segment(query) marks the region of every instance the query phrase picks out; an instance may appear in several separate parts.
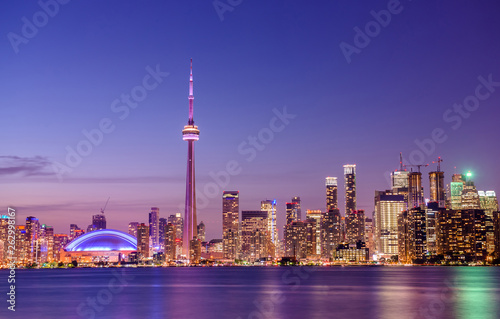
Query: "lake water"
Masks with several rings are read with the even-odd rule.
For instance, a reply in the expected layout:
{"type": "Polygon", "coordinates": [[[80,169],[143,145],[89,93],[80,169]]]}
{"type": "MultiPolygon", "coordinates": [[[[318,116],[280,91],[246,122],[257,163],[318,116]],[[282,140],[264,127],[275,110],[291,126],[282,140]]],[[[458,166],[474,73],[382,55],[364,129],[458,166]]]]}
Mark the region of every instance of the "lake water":
{"type": "Polygon", "coordinates": [[[487,319],[500,318],[500,267],[299,267],[214,267],[210,268],[130,268],[17,270],[16,275],[16,312],[9,311],[6,297],[8,292],[7,271],[0,271],[0,284],[4,298],[0,311],[0,318],[228,318],[232,319],[281,318],[440,318],[487,319]]]}

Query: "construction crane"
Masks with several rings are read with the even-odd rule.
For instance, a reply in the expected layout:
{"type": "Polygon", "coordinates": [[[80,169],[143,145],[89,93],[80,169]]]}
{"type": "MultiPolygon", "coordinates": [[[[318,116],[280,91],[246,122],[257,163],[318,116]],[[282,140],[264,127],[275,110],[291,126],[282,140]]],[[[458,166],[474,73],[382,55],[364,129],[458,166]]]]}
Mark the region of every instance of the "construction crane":
{"type": "Polygon", "coordinates": [[[434,164],[437,163],[437,172],[440,172],[441,170],[440,163],[444,161],[440,158],[442,157],[438,157],[438,160],[436,161],[431,162],[434,164]]]}
{"type": "Polygon", "coordinates": [[[426,167],[430,165],[428,164],[418,164],[416,165],[403,165],[406,167],[417,167],[418,169],[418,173],[420,173],[421,167],[426,167]]]}
{"type": "Polygon", "coordinates": [[[104,214],[106,208],[110,198],[109,196],[104,206],[104,208],[101,208],[101,214],[104,214]]]}

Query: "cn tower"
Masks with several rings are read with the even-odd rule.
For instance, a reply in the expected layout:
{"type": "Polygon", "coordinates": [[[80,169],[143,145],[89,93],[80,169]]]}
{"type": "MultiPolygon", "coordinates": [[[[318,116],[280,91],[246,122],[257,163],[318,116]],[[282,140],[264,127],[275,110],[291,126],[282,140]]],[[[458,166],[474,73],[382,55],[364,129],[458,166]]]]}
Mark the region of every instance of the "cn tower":
{"type": "Polygon", "coordinates": [[[185,209],[183,239],[182,248],[183,246],[183,255],[190,261],[190,241],[197,238],[197,224],[195,182],[195,172],[194,149],[194,142],[199,140],[199,132],[198,127],[194,125],[193,112],[193,99],[194,101],[193,89],[192,58],[191,60],[189,90],[189,115],[188,124],[184,128],[182,132],[183,136],[183,140],[188,141],[188,152],[187,165],[186,186],[185,209]]]}

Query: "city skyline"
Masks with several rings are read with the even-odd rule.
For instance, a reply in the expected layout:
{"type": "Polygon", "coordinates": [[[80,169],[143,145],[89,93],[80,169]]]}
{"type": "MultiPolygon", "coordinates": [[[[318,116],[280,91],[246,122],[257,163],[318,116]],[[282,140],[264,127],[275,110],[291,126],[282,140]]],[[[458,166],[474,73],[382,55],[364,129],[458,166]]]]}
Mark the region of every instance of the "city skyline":
{"type": "MultiPolygon", "coordinates": [[[[278,230],[285,222],[285,204],[293,196],[300,196],[303,208],[324,210],[324,177],[333,175],[342,181],[342,164],[356,163],[357,208],[369,216],[373,210],[373,190],[390,189],[388,173],[398,168],[398,152],[408,157],[416,150],[425,149],[423,163],[430,163],[442,155],[446,185],[454,173],[475,172],[474,180],[478,189],[499,190],[499,168],[495,165],[497,132],[487,128],[494,127],[500,93],[484,84],[489,81],[498,82],[498,47],[487,37],[476,37],[475,32],[491,35],[486,23],[499,23],[483,4],[466,4],[445,10],[450,17],[443,19],[444,8],[434,3],[432,13],[413,3],[405,3],[403,11],[359,54],[348,64],[338,45],[344,41],[352,43],[354,26],[363,26],[373,19],[369,11],[383,9],[383,4],[356,5],[346,10],[332,3],[327,11],[305,4],[282,4],[287,13],[309,21],[313,15],[319,21],[306,26],[302,35],[298,30],[303,26],[299,20],[279,19],[285,23],[295,23],[295,33],[283,32],[284,38],[276,36],[284,29],[273,22],[278,4],[271,4],[268,12],[244,3],[226,16],[222,24],[210,3],[196,7],[189,4],[176,4],[174,9],[194,13],[207,27],[206,34],[190,37],[194,27],[166,33],[164,44],[132,34],[115,31],[127,26],[117,17],[130,15],[136,8],[124,5],[95,4],[100,18],[85,20],[85,29],[76,27],[85,17],[72,20],[79,11],[90,15],[90,9],[75,3],[62,6],[58,14],[16,53],[6,39],[0,48],[5,60],[1,62],[5,86],[1,88],[5,101],[1,118],[3,145],[1,173],[3,195],[0,204],[17,208],[21,221],[31,215],[54,227],[56,233],[67,232],[73,222],[84,230],[107,197],[112,197],[105,213],[108,228],[126,231],[129,222],[147,223],[150,207],[160,207],[163,218],[183,211],[185,172],[185,146],[179,140],[179,130],[185,122],[186,62],[192,56],[197,63],[197,90],[199,122],[204,128],[204,137],[197,150],[197,178],[201,191],[220,172],[225,172],[228,161],[236,161],[242,171],[236,175],[198,210],[199,219],[206,223],[208,238],[221,238],[222,215],[220,197],[224,190],[240,190],[240,210],[258,210],[261,200],[277,199],[278,230]],[[59,181],[52,169],[53,161],[64,164],[68,146],[74,149],[85,137],[82,131],[92,132],[104,118],[112,118],[113,132],[103,134],[102,141],[59,181]],[[474,95],[478,85],[483,85],[480,94],[491,94],[454,130],[456,121],[448,122],[442,118],[455,105],[474,95]],[[238,147],[246,142],[241,150],[250,150],[248,136],[268,136],[270,121],[284,112],[296,117],[284,119],[283,127],[264,148],[241,154],[238,147]],[[123,101],[112,111],[111,104],[124,95],[136,96],[146,75],[147,97],[135,107],[123,108],[123,101]],[[123,53],[105,43],[115,36],[123,40],[126,34],[150,51],[127,49],[123,53]],[[245,32],[245,22],[256,17],[263,19],[263,28],[275,28],[277,33],[264,34],[259,38],[245,32]],[[225,46],[207,53],[204,38],[213,34],[216,44],[230,37],[238,51],[225,46]],[[444,130],[447,140],[434,146],[415,142],[427,141],[438,127],[444,130]],[[325,36],[310,36],[321,26],[331,31],[330,42],[315,42],[325,36]],[[191,44],[171,53],[169,44],[178,43],[179,38],[192,39],[191,44]],[[394,125],[407,122],[410,117],[415,123],[415,130],[407,130],[405,125],[394,135],[394,125]],[[268,44],[273,54],[251,49],[251,42],[268,44]],[[440,48],[439,53],[429,60],[429,53],[428,40],[440,48]],[[422,16],[441,23],[438,35],[433,23],[421,25],[422,16]],[[402,27],[405,23],[420,27],[422,34],[415,34],[402,27]],[[70,38],[61,27],[64,23],[75,30],[70,38]],[[103,48],[109,57],[91,53],[94,48],[103,48]],[[105,13],[111,10],[118,12],[107,23],[105,13]],[[310,45],[311,53],[297,51],[304,45],[310,45]],[[465,29],[454,21],[468,22],[465,29]],[[318,131],[323,125],[334,130],[318,131]],[[460,45],[466,41],[473,44],[465,48],[460,45]],[[462,39],[450,37],[458,31],[462,39]],[[325,18],[326,11],[335,16],[325,18]]],[[[139,17],[129,23],[142,34],[184,24],[162,6],[147,4],[138,10],[139,17]],[[169,16],[164,23],[148,17],[159,17],[161,11],[169,16]]],[[[12,4],[6,11],[9,16],[2,22],[8,31],[20,33],[23,16],[31,17],[41,8],[34,4],[12,4]]],[[[427,173],[436,169],[432,165],[423,171],[424,197],[429,197],[427,173]]],[[[338,191],[338,204],[344,216],[344,191],[338,191]]]]}

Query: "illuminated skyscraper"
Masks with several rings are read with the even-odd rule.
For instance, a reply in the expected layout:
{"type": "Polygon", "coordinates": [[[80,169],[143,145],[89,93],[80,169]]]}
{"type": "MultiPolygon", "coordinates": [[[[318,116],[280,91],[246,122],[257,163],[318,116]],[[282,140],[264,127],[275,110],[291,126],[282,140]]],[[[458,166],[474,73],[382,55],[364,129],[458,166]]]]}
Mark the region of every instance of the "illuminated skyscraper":
{"type": "Polygon", "coordinates": [[[297,259],[304,258],[307,256],[307,224],[302,221],[293,221],[285,226],[284,236],[285,242],[285,257],[293,257],[297,259]]]}
{"type": "Polygon", "coordinates": [[[270,235],[268,231],[268,213],[265,211],[242,211],[242,223],[241,227],[242,231],[242,245],[241,252],[244,259],[252,262],[261,258],[267,257],[274,254],[269,250],[270,246],[270,235]]]}
{"type": "Polygon", "coordinates": [[[409,199],[408,208],[420,207],[420,205],[424,203],[423,189],[422,184],[422,178],[421,180],[422,174],[419,172],[410,172],[409,177],[409,199]]]}
{"type": "Polygon", "coordinates": [[[344,169],[345,193],[345,211],[346,215],[356,210],[356,165],[354,164],[343,165],[344,169]]]}
{"type": "Polygon", "coordinates": [[[323,214],[320,210],[307,210],[306,215],[306,220],[311,225],[308,225],[309,228],[311,247],[312,248],[308,249],[310,255],[315,255],[319,256],[321,253],[321,222],[323,214]]]}
{"type": "Polygon", "coordinates": [[[184,128],[182,132],[183,136],[183,140],[188,141],[188,155],[187,164],[186,187],[185,210],[184,221],[183,244],[183,253],[189,261],[191,259],[189,255],[190,249],[189,245],[193,239],[197,239],[197,219],[196,204],[195,181],[194,142],[199,140],[199,135],[200,131],[196,125],[194,125],[193,110],[193,99],[194,101],[193,88],[192,61],[191,59],[189,90],[189,113],[188,124],[184,128]]]}
{"type": "Polygon", "coordinates": [[[409,176],[410,172],[405,170],[403,163],[402,155],[400,152],[400,165],[398,169],[391,173],[392,193],[395,195],[403,195],[407,204],[409,201],[409,176]]]}
{"type": "Polygon", "coordinates": [[[54,255],[54,260],[56,261],[60,261],[60,251],[68,244],[69,240],[68,235],[66,234],[55,234],[54,237],[54,245],[53,249],[54,255]]]}
{"type": "MultiPolygon", "coordinates": [[[[278,240],[278,234],[276,224],[277,219],[276,212],[276,200],[269,200],[265,199],[267,200],[261,201],[261,211],[267,211],[268,213],[268,230],[271,237],[271,243],[276,244],[278,240]]],[[[300,197],[299,200],[300,202],[300,197]]]]}
{"type": "Polygon", "coordinates": [[[240,242],[239,237],[239,191],[224,191],[222,199],[223,221],[223,248],[224,258],[227,259],[232,260],[236,259],[238,255],[240,242]]]}
{"type": "Polygon", "coordinates": [[[352,245],[356,245],[357,242],[365,242],[365,215],[364,210],[357,210],[347,214],[345,218],[346,228],[346,242],[352,245]]]}
{"type": "Polygon", "coordinates": [[[493,212],[499,211],[499,206],[497,198],[495,191],[478,191],[478,193],[480,200],[481,209],[482,209],[488,214],[492,217],[493,212]]]}
{"type": "Polygon", "coordinates": [[[97,214],[92,216],[92,230],[95,230],[106,229],[106,218],[104,214],[97,214]]]}
{"type": "Polygon", "coordinates": [[[326,177],[326,212],[331,211],[335,209],[338,209],[338,203],[337,194],[338,192],[337,177],[326,177]]]}
{"type": "Polygon", "coordinates": [[[378,252],[382,254],[391,255],[398,254],[398,215],[406,209],[406,203],[403,195],[395,195],[389,191],[375,191],[375,208],[376,230],[376,239],[378,252]]]}
{"type": "Polygon", "coordinates": [[[294,196],[291,201],[295,204],[297,216],[297,220],[302,220],[301,209],[301,200],[299,196],[294,196]]]}
{"type": "Polygon", "coordinates": [[[430,186],[430,202],[437,202],[440,208],[444,208],[445,206],[445,199],[444,176],[444,172],[440,171],[436,171],[434,172],[430,172],[429,174],[430,186]]]}
{"type": "Polygon", "coordinates": [[[158,249],[160,248],[159,241],[159,208],[157,207],[151,207],[151,211],[149,214],[149,237],[150,235],[152,245],[154,249],[158,249]]]}
{"type": "Polygon", "coordinates": [[[341,215],[339,209],[333,209],[333,210],[325,212],[322,217],[321,224],[321,240],[322,250],[321,254],[323,258],[327,258],[328,259],[332,258],[333,251],[336,249],[337,245],[342,242],[342,236],[341,215]]]}
{"type": "Polygon", "coordinates": [[[164,251],[165,253],[166,261],[172,261],[176,259],[176,226],[171,223],[167,223],[165,227],[164,240],[164,247],[165,247],[164,251]]]}
{"type": "Polygon", "coordinates": [[[177,213],[174,215],[170,215],[168,218],[168,222],[173,224],[176,228],[176,256],[182,255],[183,253],[182,249],[183,245],[183,241],[184,221],[181,213],[177,213]]]}
{"type": "Polygon", "coordinates": [[[149,249],[150,251],[149,242],[149,226],[148,226],[143,223],[141,223],[137,228],[137,249],[141,259],[148,258],[149,256],[149,249]]]}
{"type": "Polygon", "coordinates": [[[198,226],[197,225],[198,238],[201,242],[205,242],[206,240],[206,236],[205,225],[202,220],[198,226]]]}
{"type": "Polygon", "coordinates": [[[290,224],[290,223],[295,221],[299,221],[297,214],[298,207],[297,203],[293,202],[291,203],[286,203],[286,225],[290,224]]]}
{"type": "Polygon", "coordinates": [[[427,250],[426,231],[426,210],[418,207],[400,213],[398,216],[398,251],[399,261],[403,263],[423,263],[425,259],[427,250]]]}
{"type": "Polygon", "coordinates": [[[471,179],[472,174],[470,172],[466,174],[467,178],[467,179],[463,188],[461,198],[461,209],[481,209],[481,205],[479,195],[474,183],[471,179]]]}
{"type": "Polygon", "coordinates": [[[139,224],[138,222],[130,222],[128,228],[128,233],[133,236],[137,238],[137,228],[139,224]]]}
{"type": "Polygon", "coordinates": [[[37,262],[38,257],[39,245],[39,241],[38,241],[41,229],[41,226],[37,217],[30,216],[26,218],[26,241],[27,257],[30,262],[37,262]]]}

